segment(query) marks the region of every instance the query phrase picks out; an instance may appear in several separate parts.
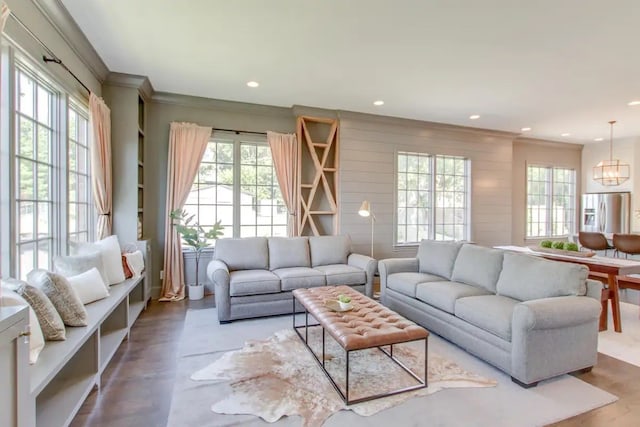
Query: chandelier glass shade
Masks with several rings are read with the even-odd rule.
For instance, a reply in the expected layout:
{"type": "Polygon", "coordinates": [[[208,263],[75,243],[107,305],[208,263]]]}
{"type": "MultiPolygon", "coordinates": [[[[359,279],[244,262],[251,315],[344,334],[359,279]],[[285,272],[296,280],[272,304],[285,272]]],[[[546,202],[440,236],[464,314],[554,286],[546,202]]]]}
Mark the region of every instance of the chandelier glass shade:
{"type": "Polygon", "coordinates": [[[629,164],[613,158],[612,152],[613,136],[613,126],[617,121],[610,121],[609,123],[611,127],[610,136],[610,153],[609,160],[603,160],[593,167],[593,179],[604,186],[616,186],[620,185],[629,179],[630,175],[630,168],[629,164]]]}

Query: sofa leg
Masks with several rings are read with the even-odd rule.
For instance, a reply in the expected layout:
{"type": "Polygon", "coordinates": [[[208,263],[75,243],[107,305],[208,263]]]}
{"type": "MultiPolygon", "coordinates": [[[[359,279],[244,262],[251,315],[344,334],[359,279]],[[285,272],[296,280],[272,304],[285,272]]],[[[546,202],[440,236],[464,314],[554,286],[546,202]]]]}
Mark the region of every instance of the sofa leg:
{"type": "Polygon", "coordinates": [[[575,371],[576,374],[583,374],[590,373],[592,371],[593,367],[594,366],[590,366],[590,367],[585,368],[575,371]]]}
{"type": "Polygon", "coordinates": [[[218,322],[221,324],[229,324],[233,321],[229,320],[222,320],[218,322]]]}
{"type": "Polygon", "coordinates": [[[526,389],[530,388],[535,387],[539,384],[538,383],[537,381],[532,383],[526,384],[520,381],[513,377],[511,377],[511,380],[518,385],[526,389]]]}

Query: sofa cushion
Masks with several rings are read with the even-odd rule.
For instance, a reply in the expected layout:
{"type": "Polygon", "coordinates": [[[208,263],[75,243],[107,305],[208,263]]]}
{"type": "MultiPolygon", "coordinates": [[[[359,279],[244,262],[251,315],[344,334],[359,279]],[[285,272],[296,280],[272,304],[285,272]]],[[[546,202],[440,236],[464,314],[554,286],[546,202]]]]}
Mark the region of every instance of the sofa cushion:
{"type": "Polygon", "coordinates": [[[290,268],[282,268],[274,270],[273,273],[279,277],[281,281],[281,290],[286,291],[302,288],[325,286],[326,284],[325,274],[321,271],[305,267],[292,267],[290,268]]]}
{"type": "Polygon", "coordinates": [[[333,285],[357,285],[366,283],[366,275],[365,271],[359,268],[343,264],[334,264],[330,265],[320,265],[313,268],[323,273],[326,279],[326,285],[330,286],[333,285]]]}
{"type": "Polygon", "coordinates": [[[280,280],[278,276],[271,272],[266,270],[240,270],[230,272],[230,296],[238,296],[260,294],[275,293],[281,291],[280,284],[280,280]]]}
{"type": "Polygon", "coordinates": [[[227,238],[216,240],[214,255],[215,259],[219,260],[225,263],[230,271],[239,270],[264,269],[268,269],[268,257],[269,255],[266,237],[252,237],[250,238],[227,238]]]}
{"type": "Polygon", "coordinates": [[[423,273],[434,274],[443,277],[448,280],[451,279],[451,275],[457,255],[462,243],[447,241],[437,241],[425,239],[421,241],[418,251],[417,257],[419,261],[419,272],[423,273]]]}
{"type": "Polygon", "coordinates": [[[398,292],[411,297],[416,298],[416,286],[420,283],[438,281],[443,281],[442,277],[430,274],[410,272],[403,272],[401,273],[393,273],[387,277],[387,287],[398,292]]]}
{"type": "Polygon", "coordinates": [[[291,238],[279,237],[272,237],[268,239],[269,259],[270,270],[274,270],[283,268],[298,267],[310,267],[309,243],[307,237],[295,237],[291,238]]]}
{"type": "Polygon", "coordinates": [[[485,295],[483,296],[474,296],[461,298],[456,301],[454,314],[457,317],[469,323],[495,335],[507,341],[511,342],[512,322],[512,317],[515,306],[520,302],[504,296],[496,295],[485,295]]]}
{"type": "Polygon", "coordinates": [[[453,314],[456,300],[463,297],[485,295],[490,295],[488,291],[482,288],[466,284],[450,281],[439,281],[435,282],[418,283],[416,289],[416,298],[446,312],[453,314]]]}
{"type": "Polygon", "coordinates": [[[322,265],[343,264],[347,264],[347,258],[350,252],[351,246],[351,239],[347,236],[314,236],[309,238],[309,243],[311,259],[311,265],[314,267],[322,265]]]}
{"type": "Polygon", "coordinates": [[[464,244],[460,249],[456,258],[451,276],[451,280],[464,283],[475,286],[479,286],[493,293],[496,293],[496,285],[502,268],[503,258],[503,251],[484,247],[472,244],[464,244]]]}
{"type": "Polygon", "coordinates": [[[502,271],[497,283],[497,294],[509,297],[522,301],[561,296],[582,296],[586,294],[586,281],[589,271],[586,266],[572,263],[547,260],[533,256],[508,252],[505,251],[502,271]]]}

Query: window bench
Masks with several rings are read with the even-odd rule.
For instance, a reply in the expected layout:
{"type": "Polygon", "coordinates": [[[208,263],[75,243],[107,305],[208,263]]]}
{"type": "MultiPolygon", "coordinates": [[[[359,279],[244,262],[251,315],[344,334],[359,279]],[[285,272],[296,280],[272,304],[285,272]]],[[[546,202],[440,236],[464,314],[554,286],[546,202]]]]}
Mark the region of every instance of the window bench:
{"type": "MultiPolygon", "coordinates": [[[[69,425],[94,386],[100,388],[102,374],[123,340],[128,339],[132,325],[146,307],[150,293],[149,279],[144,271],[141,276],[129,279],[110,287],[110,297],[85,305],[88,315],[88,325],[84,327],[66,327],[66,341],[48,341],[35,364],[28,367],[26,381],[29,385],[29,403],[23,407],[29,412],[24,418],[30,421],[27,425],[60,427],[69,425]]],[[[150,271],[148,247],[146,240],[135,244],[144,252],[146,271],[150,271]]]]}

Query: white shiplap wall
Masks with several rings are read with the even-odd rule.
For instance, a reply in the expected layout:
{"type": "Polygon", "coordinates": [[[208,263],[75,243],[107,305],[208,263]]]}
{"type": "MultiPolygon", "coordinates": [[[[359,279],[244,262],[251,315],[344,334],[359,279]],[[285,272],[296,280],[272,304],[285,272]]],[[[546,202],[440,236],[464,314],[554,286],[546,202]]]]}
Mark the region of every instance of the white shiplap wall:
{"type": "Polygon", "coordinates": [[[512,190],[512,144],[515,134],[480,130],[354,113],[340,113],[340,232],[351,235],[355,252],[368,254],[370,250],[370,224],[368,220],[357,215],[357,211],[363,199],[369,200],[377,219],[375,226],[374,255],[377,259],[391,257],[414,256],[417,248],[393,248],[395,157],[396,151],[410,151],[463,156],[471,159],[472,186],[471,193],[471,240],[483,245],[509,244],[511,240],[512,190]]]}

